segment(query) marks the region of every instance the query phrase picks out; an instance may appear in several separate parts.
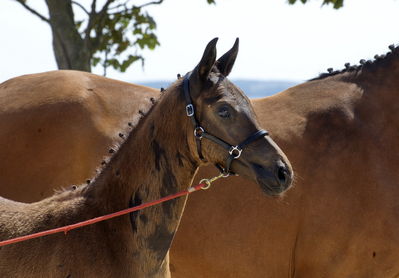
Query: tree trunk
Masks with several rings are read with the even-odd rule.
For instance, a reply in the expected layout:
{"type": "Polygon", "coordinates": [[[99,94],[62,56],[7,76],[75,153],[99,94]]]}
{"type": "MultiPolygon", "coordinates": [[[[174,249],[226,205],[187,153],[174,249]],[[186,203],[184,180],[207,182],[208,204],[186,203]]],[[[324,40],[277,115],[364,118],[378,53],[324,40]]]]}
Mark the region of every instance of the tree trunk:
{"type": "Polygon", "coordinates": [[[77,29],[74,21],[74,17],[71,0],[46,0],[49,11],[50,21],[53,37],[53,47],[56,60],[59,69],[69,69],[80,70],[90,72],[91,70],[90,57],[91,59],[90,51],[84,46],[84,42],[77,29]]]}

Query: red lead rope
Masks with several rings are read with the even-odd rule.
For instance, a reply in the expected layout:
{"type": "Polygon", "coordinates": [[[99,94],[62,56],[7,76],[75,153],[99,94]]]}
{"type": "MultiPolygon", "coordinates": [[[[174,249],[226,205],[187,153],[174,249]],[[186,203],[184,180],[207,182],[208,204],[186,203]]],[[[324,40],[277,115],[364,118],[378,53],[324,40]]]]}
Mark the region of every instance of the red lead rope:
{"type": "Polygon", "coordinates": [[[113,218],[123,215],[146,208],[155,205],[162,203],[166,201],[180,197],[202,189],[206,189],[209,188],[210,184],[219,177],[216,177],[211,179],[205,179],[200,181],[200,184],[193,186],[186,190],[173,194],[164,197],[154,201],[149,202],[133,207],[117,212],[102,216],[91,219],[77,223],[65,226],[44,231],[32,234],[14,238],[3,241],[0,242],[0,247],[11,244],[24,241],[35,238],[42,237],[48,235],[62,232],[66,233],[71,230],[86,226],[113,218]]]}

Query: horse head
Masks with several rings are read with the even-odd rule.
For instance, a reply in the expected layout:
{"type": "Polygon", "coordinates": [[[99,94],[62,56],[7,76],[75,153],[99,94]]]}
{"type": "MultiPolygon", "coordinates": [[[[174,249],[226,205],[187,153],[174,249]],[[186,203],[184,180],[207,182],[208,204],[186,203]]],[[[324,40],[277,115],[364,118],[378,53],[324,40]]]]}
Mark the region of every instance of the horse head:
{"type": "Polygon", "coordinates": [[[250,179],[258,183],[265,192],[270,195],[277,195],[289,188],[292,182],[293,174],[292,168],[286,156],[268,135],[268,133],[260,128],[250,101],[240,89],[227,79],[235,62],[238,52],[239,40],[237,39],[233,47],[216,61],[216,49],[217,37],[207,45],[201,60],[194,70],[186,75],[183,82],[184,92],[186,103],[186,113],[191,118],[194,133],[191,129],[191,146],[201,162],[208,162],[216,164],[225,175],[236,174],[250,179]]]}

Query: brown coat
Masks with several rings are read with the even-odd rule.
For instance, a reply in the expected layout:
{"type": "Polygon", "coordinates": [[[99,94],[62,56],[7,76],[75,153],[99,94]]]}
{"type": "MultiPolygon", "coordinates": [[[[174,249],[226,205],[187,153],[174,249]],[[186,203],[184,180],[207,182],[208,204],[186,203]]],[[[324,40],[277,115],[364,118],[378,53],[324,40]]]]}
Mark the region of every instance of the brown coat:
{"type": "MultiPolygon", "coordinates": [[[[22,203],[0,198],[0,240],[2,240],[74,223],[143,203],[177,192],[188,187],[199,165],[205,164],[198,157],[191,121],[184,113],[185,102],[182,96],[182,78],[170,87],[145,116],[145,109],[137,114],[144,117],[127,137],[113,156],[100,171],[95,180],[84,185],[70,188],[38,202],[22,203]]],[[[72,231],[66,235],[58,234],[6,246],[0,248],[0,275],[4,277],[169,277],[168,251],[184,208],[185,198],[181,198],[122,217],[72,231]]],[[[212,40],[208,45],[200,62],[189,78],[191,94],[194,102],[198,119],[213,134],[232,144],[242,141],[259,128],[249,101],[242,92],[224,77],[229,74],[238,51],[238,43],[216,62],[216,40],[212,40]],[[234,120],[227,119],[225,111],[229,111],[234,120]]],[[[271,187],[278,193],[288,188],[293,174],[289,164],[281,151],[269,137],[264,137],[251,144],[232,167],[233,171],[258,182],[263,189],[271,187]],[[283,168],[288,177],[282,185],[281,178],[275,174],[283,168]]],[[[58,90],[70,82],[68,76],[84,80],[93,87],[65,87],[78,93],[75,97],[67,96],[66,100],[77,100],[89,106],[84,100],[85,92],[97,92],[97,86],[89,81],[101,79],[106,86],[107,80],[87,73],[63,72],[24,77],[36,79],[38,86],[31,84],[35,89],[44,83],[58,89],[43,94],[46,99],[59,104],[58,109],[62,111],[64,93],[57,97],[58,90]],[[61,85],[48,82],[55,76],[63,77],[61,85]]],[[[201,146],[205,159],[211,163],[220,163],[224,161],[227,151],[214,143],[204,141],[201,146]]],[[[103,104],[100,115],[94,114],[82,123],[90,123],[99,116],[109,113],[99,94],[94,93],[94,102],[103,104]]],[[[45,133],[51,128],[42,120],[38,133],[49,136],[54,133],[45,133]]],[[[23,109],[25,105],[17,106],[10,99],[6,108],[23,109]]],[[[25,98],[22,103],[32,104],[31,99],[25,98]]],[[[19,98],[17,92],[7,98],[19,98]]],[[[96,141],[96,137],[88,136],[87,140],[96,141]]],[[[23,80],[13,79],[18,84],[23,83],[23,80]]],[[[124,84],[108,81],[119,86],[124,84]]],[[[74,116],[83,116],[75,111],[74,116]]],[[[11,85],[9,81],[3,88],[11,85]]]]}
{"type": "MultiPolygon", "coordinates": [[[[220,181],[210,190],[193,194],[190,198],[172,249],[172,270],[175,277],[392,277],[399,275],[399,224],[398,205],[399,195],[398,118],[398,100],[399,52],[396,48],[393,54],[370,65],[331,75],[293,87],[277,95],[252,101],[261,126],[267,129],[287,154],[294,167],[296,175],[295,186],[281,199],[264,198],[257,187],[239,177],[220,181]]],[[[53,171],[53,163],[36,163],[58,149],[39,146],[33,156],[26,152],[19,152],[13,157],[13,150],[21,148],[32,136],[37,135],[38,122],[33,118],[29,125],[36,126],[27,132],[19,126],[5,136],[1,136],[1,141],[15,134],[0,154],[7,154],[20,163],[9,164],[9,160],[0,159],[2,174],[1,191],[20,200],[40,199],[39,191],[31,190],[31,184],[38,184],[42,181],[49,190],[56,187],[46,179],[52,177],[59,184],[75,183],[73,175],[63,176],[62,172],[53,171]],[[17,165],[27,165],[18,169],[18,176],[13,171],[17,165]],[[18,181],[24,176],[24,184],[18,181]]],[[[106,154],[108,145],[100,140],[116,135],[120,131],[115,128],[107,133],[88,137],[84,146],[76,149],[60,148],[59,158],[67,157],[70,151],[76,153],[75,157],[81,157],[80,150],[96,154],[99,158],[106,154]]],[[[70,141],[74,145],[85,137],[82,129],[68,137],[67,128],[80,123],[75,120],[73,124],[58,127],[57,132],[48,133],[48,140],[58,144],[70,141]]],[[[90,178],[99,161],[92,158],[87,160],[79,159],[73,160],[77,168],[86,169],[83,179],[90,178]]],[[[215,173],[210,166],[201,170],[197,177],[208,177],[215,173]]],[[[129,120],[115,108],[112,112],[122,125],[129,120]]],[[[49,110],[46,124],[59,119],[54,110],[49,110]]],[[[127,100],[115,97],[116,106],[123,106],[127,100]]],[[[154,90],[147,88],[142,94],[158,95],[154,90]]],[[[103,114],[84,114],[81,118],[98,116],[103,114]]],[[[123,83],[123,87],[135,89],[133,85],[123,83]]],[[[137,95],[128,96],[133,104],[137,95]]],[[[140,108],[132,106],[134,116],[140,108]]],[[[10,131],[1,127],[0,132],[10,131]]],[[[115,90],[112,95],[119,93],[115,90]]]]}
{"type": "MultiPolygon", "coordinates": [[[[271,97],[252,100],[261,125],[268,130],[289,157],[296,175],[295,186],[281,199],[261,198],[257,187],[239,178],[216,184],[211,192],[194,194],[190,197],[171,252],[172,277],[257,277],[302,277],[311,278],[330,277],[338,278],[345,277],[399,277],[399,170],[399,105],[399,48],[393,54],[360,68],[326,76],[294,87],[271,97]],[[230,220],[228,226],[224,222],[225,218],[230,220]]],[[[210,173],[204,169],[199,172],[199,177],[210,173]]]]}

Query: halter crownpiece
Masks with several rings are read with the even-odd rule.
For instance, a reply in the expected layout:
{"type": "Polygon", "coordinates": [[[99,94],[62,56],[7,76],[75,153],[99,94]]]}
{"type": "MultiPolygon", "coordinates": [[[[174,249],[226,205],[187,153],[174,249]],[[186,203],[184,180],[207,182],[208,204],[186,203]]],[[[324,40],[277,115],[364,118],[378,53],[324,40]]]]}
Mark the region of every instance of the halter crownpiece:
{"type": "Polygon", "coordinates": [[[234,174],[230,169],[232,161],[239,158],[245,146],[246,146],[258,139],[269,134],[266,130],[259,130],[251,135],[241,143],[235,146],[227,143],[221,139],[205,131],[205,130],[199,123],[195,116],[195,108],[192,101],[190,93],[189,78],[192,73],[187,73],[184,78],[183,83],[183,89],[186,102],[186,115],[190,118],[193,125],[194,131],[194,136],[196,140],[196,145],[199,158],[203,161],[206,161],[202,153],[201,144],[202,138],[206,138],[221,146],[227,150],[229,155],[226,159],[226,164],[224,168],[218,164],[214,164],[225,177],[234,174]]]}

